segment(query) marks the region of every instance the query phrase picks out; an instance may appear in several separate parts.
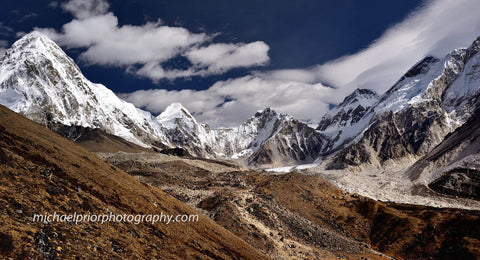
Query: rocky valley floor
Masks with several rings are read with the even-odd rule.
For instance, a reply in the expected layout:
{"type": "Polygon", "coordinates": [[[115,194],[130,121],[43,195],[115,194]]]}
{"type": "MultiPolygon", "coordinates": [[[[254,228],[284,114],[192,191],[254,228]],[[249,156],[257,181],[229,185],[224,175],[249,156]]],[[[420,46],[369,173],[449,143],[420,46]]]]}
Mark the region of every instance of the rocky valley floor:
{"type": "Polygon", "coordinates": [[[408,175],[408,170],[413,162],[406,162],[403,165],[398,163],[387,165],[381,168],[377,167],[366,167],[356,171],[336,170],[326,170],[321,166],[312,167],[307,169],[301,170],[302,173],[316,175],[329,181],[341,189],[353,193],[359,194],[380,201],[402,203],[420,205],[443,208],[459,208],[473,210],[480,210],[480,201],[473,199],[454,196],[439,193],[428,187],[428,182],[416,181],[412,181],[408,175]]]}
{"type": "Polygon", "coordinates": [[[268,256],[275,259],[336,258],[363,259],[477,259],[480,255],[480,230],[473,228],[480,225],[480,211],[452,208],[444,208],[386,202],[381,202],[353,193],[346,192],[318,176],[298,173],[276,174],[264,171],[246,170],[227,162],[220,162],[150,153],[115,153],[113,154],[99,154],[102,158],[143,182],[149,183],[159,188],[204,214],[268,256]]]}

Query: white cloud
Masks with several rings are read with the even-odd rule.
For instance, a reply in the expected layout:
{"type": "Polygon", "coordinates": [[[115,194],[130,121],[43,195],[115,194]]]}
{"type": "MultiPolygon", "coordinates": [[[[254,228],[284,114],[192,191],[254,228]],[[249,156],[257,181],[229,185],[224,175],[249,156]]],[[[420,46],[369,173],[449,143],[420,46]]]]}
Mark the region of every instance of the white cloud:
{"type": "Polygon", "coordinates": [[[129,69],[129,71],[141,76],[147,77],[155,81],[163,78],[170,79],[195,76],[205,76],[223,73],[233,68],[243,67],[262,66],[269,62],[268,54],[269,46],[263,42],[259,41],[247,44],[242,43],[238,44],[212,44],[206,47],[192,48],[184,55],[191,62],[193,66],[184,70],[165,70],[161,65],[156,62],[148,62],[139,69],[129,69]]]}
{"type": "Polygon", "coordinates": [[[113,13],[108,12],[109,4],[102,0],[72,0],[61,5],[64,10],[71,13],[76,18],[63,26],[60,32],[50,28],[35,28],[45,34],[61,45],[70,48],[87,48],[79,57],[89,64],[116,66],[124,66],[131,73],[157,80],[164,78],[173,79],[180,77],[204,76],[223,73],[231,68],[260,66],[269,61],[268,52],[269,47],[263,42],[219,44],[211,42],[215,35],[208,35],[204,33],[193,33],[183,27],[172,27],[163,25],[161,21],[153,22],[148,22],[140,26],[128,25],[119,26],[117,17],[113,13]],[[163,63],[182,55],[191,61],[192,67],[185,69],[164,69],[163,63]]]}
{"type": "Polygon", "coordinates": [[[131,67],[127,68],[127,72],[151,79],[154,81],[157,81],[161,79],[167,79],[172,80],[177,78],[181,78],[195,76],[199,75],[204,71],[198,71],[191,68],[184,70],[175,69],[165,70],[161,65],[156,62],[148,62],[139,69],[131,67]]]}
{"type": "Polygon", "coordinates": [[[126,94],[119,95],[139,107],[143,107],[152,112],[161,113],[171,102],[180,102],[196,116],[199,121],[209,123],[212,127],[227,126],[235,126],[242,122],[259,110],[269,106],[281,113],[287,113],[305,121],[318,122],[323,114],[328,110],[328,103],[334,90],[319,84],[308,84],[289,81],[266,80],[256,76],[247,76],[218,82],[208,89],[200,91],[191,90],[169,91],[163,89],[147,90],[142,90],[126,94]]]}
{"type": "Polygon", "coordinates": [[[17,38],[20,38],[26,35],[27,33],[28,32],[20,31],[18,32],[16,32],[15,35],[17,38]]]}
{"type": "Polygon", "coordinates": [[[291,81],[307,83],[313,83],[318,81],[317,76],[316,74],[309,70],[305,69],[280,69],[282,70],[277,70],[269,71],[261,73],[256,74],[266,79],[286,81],[291,81]]]}
{"type": "Polygon", "coordinates": [[[336,88],[337,95],[333,96],[332,102],[341,102],[345,96],[357,88],[366,88],[373,89],[380,93],[386,92],[409,68],[428,55],[443,57],[455,48],[466,47],[470,45],[476,37],[480,35],[480,17],[477,12],[480,8],[480,1],[472,0],[438,0],[436,1],[428,1],[420,8],[411,14],[403,21],[393,26],[384,32],[382,36],[365,49],[355,54],[342,57],[332,61],[306,69],[286,70],[281,70],[266,72],[261,76],[268,79],[283,80],[293,80],[306,83],[323,82],[336,88]]]}
{"type": "Polygon", "coordinates": [[[51,1],[48,5],[48,7],[53,8],[54,8],[58,7],[59,3],[56,1],[51,1]]]}
{"type": "Polygon", "coordinates": [[[202,68],[206,68],[207,71],[214,73],[220,73],[235,67],[246,67],[257,66],[266,64],[269,60],[268,52],[269,46],[263,42],[258,41],[247,44],[242,43],[238,44],[226,44],[222,43],[214,44],[205,47],[195,48],[186,52],[186,57],[196,66],[202,68]]]}
{"type": "Polygon", "coordinates": [[[8,36],[14,32],[13,28],[5,25],[1,22],[0,23],[0,36],[8,36]]]}

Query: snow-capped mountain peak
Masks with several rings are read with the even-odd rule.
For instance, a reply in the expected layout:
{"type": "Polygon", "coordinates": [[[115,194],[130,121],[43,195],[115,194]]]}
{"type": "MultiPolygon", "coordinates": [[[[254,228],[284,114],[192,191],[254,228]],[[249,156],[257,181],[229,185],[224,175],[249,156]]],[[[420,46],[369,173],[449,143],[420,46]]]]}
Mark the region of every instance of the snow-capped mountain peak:
{"type": "Polygon", "coordinates": [[[38,32],[31,32],[23,37],[13,44],[0,61],[0,103],[17,112],[39,123],[46,125],[59,124],[67,126],[78,126],[94,128],[101,128],[112,134],[122,137],[129,141],[145,146],[153,142],[163,142],[164,138],[157,121],[148,112],[138,109],[132,104],[118,98],[111,90],[100,84],[95,84],[86,79],[74,61],[66,55],[60,47],[46,36],[38,32]]]}
{"type": "Polygon", "coordinates": [[[258,110],[255,114],[254,117],[266,117],[277,116],[278,114],[273,108],[269,107],[266,108],[262,110],[258,110]]]}
{"type": "Polygon", "coordinates": [[[178,125],[176,124],[178,120],[181,120],[192,123],[192,126],[198,124],[196,120],[191,114],[182,104],[178,103],[173,103],[167,107],[156,119],[165,127],[169,129],[175,128],[178,125]]]}
{"type": "Polygon", "coordinates": [[[332,108],[322,119],[317,129],[318,130],[330,136],[337,141],[342,141],[358,134],[357,127],[351,127],[356,125],[365,114],[368,109],[378,101],[379,97],[375,91],[368,89],[357,89],[346,97],[339,105],[332,108]],[[338,135],[343,133],[343,135],[350,135],[347,137],[345,136],[341,138],[338,135]],[[342,131],[347,128],[353,128],[348,131],[342,131]]]}
{"type": "Polygon", "coordinates": [[[356,89],[356,90],[346,97],[338,106],[340,108],[345,109],[350,107],[355,108],[359,105],[360,105],[365,108],[372,106],[376,101],[378,101],[379,96],[378,95],[375,91],[368,89],[356,89]]]}

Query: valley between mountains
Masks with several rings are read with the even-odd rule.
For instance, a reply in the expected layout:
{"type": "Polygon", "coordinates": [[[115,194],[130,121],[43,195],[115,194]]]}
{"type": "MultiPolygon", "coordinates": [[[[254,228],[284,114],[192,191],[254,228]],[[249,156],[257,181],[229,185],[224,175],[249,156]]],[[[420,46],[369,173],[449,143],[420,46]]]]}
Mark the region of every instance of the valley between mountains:
{"type": "Polygon", "coordinates": [[[188,110],[188,104],[173,103],[156,117],[123,100],[105,86],[90,82],[57,44],[38,32],[31,32],[15,42],[0,60],[0,169],[1,173],[0,256],[7,258],[90,258],[100,254],[111,258],[284,259],[480,259],[480,98],[480,37],[467,47],[453,50],[446,57],[427,57],[415,64],[382,96],[370,89],[357,89],[326,114],[318,125],[313,127],[291,116],[278,113],[272,107],[260,110],[237,127],[212,129],[208,124],[198,122],[188,110]],[[32,215],[38,212],[107,211],[143,214],[159,212],[199,214],[201,219],[195,223],[155,224],[108,223],[104,225],[33,222],[32,215]],[[52,177],[44,177],[47,170],[52,177]]]}

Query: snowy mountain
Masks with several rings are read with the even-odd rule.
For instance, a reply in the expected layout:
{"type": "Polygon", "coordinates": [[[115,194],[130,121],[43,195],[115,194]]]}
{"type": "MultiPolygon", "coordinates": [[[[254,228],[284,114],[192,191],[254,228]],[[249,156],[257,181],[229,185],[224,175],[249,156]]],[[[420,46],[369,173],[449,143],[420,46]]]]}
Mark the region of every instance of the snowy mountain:
{"type": "Polygon", "coordinates": [[[303,163],[311,163],[317,158],[322,148],[326,142],[326,137],[316,131],[312,128],[289,115],[279,114],[269,107],[263,111],[259,111],[240,126],[235,128],[223,128],[218,130],[219,138],[224,146],[225,153],[233,158],[247,158],[248,165],[267,165],[274,166],[289,165],[303,163]]]}
{"type": "Polygon", "coordinates": [[[0,103],[34,121],[48,126],[55,127],[59,124],[65,126],[79,126],[89,128],[101,128],[112,134],[119,136],[131,142],[145,146],[165,141],[164,135],[160,130],[159,124],[148,112],[138,109],[132,104],[118,98],[111,90],[100,84],[95,84],[86,79],[72,59],[67,56],[55,43],[39,32],[33,32],[26,35],[12,45],[0,61],[0,103]]]}
{"type": "MultiPolygon", "coordinates": [[[[249,165],[267,165],[275,167],[280,166],[287,165],[311,163],[317,159],[327,141],[326,137],[307,125],[301,122],[289,115],[281,115],[268,108],[263,111],[258,113],[239,128],[243,129],[259,129],[258,133],[254,139],[249,145],[247,150],[252,152],[248,159],[249,165]]],[[[244,140],[247,139],[242,135],[239,136],[244,140]]]]}
{"type": "Polygon", "coordinates": [[[174,103],[156,118],[162,127],[166,137],[171,144],[185,149],[193,155],[210,158],[226,158],[243,160],[252,165],[281,165],[312,162],[317,158],[320,151],[326,141],[325,137],[303,123],[288,115],[277,114],[271,107],[259,112],[238,127],[222,128],[213,131],[207,124],[199,124],[182,104],[174,103]]]}
{"type": "Polygon", "coordinates": [[[293,119],[291,116],[278,114],[272,108],[266,108],[265,110],[259,111],[253,116],[246,121],[246,122],[235,128],[221,128],[218,130],[220,139],[223,140],[224,147],[223,148],[228,156],[235,158],[250,156],[255,152],[273,137],[279,133],[284,121],[293,119]]]}
{"type": "Polygon", "coordinates": [[[169,143],[189,151],[190,154],[202,157],[218,157],[217,152],[211,147],[216,145],[216,135],[215,131],[212,131],[208,125],[198,123],[194,117],[190,113],[190,112],[179,103],[173,103],[164,110],[156,119],[159,123],[163,132],[169,143]]]}
{"type": "Polygon", "coordinates": [[[323,150],[327,153],[339,148],[348,141],[352,139],[368,126],[368,120],[362,120],[368,109],[378,101],[379,97],[377,93],[372,90],[366,89],[356,89],[353,93],[349,95],[337,106],[333,108],[326,114],[323,117],[317,128],[321,133],[329,137],[329,141],[323,150]]]}
{"type": "Polygon", "coordinates": [[[480,53],[480,38],[478,38],[467,48],[456,49],[442,59],[431,57],[427,57],[414,66],[389,90],[374,104],[365,112],[364,116],[351,126],[358,130],[358,137],[348,142],[348,147],[335,154],[328,164],[328,168],[337,169],[369,163],[378,165],[388,160],[412,156],[416,157],[421,156],[432,150],[434,146],[441,142],[445,136],[467,121],[472,114],[475,95],[480,88],[480,53]]]}

